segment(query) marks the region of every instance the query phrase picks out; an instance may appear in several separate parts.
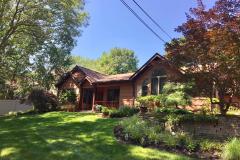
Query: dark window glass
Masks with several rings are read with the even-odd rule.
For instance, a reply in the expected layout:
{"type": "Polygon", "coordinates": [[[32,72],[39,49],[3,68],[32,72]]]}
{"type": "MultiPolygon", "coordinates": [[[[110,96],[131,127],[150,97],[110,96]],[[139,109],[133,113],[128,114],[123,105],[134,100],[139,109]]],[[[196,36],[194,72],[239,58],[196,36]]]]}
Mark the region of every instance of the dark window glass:
{"type": "Polygon", "coordinates": [[[119,97],[120,89],[108,89],[107,100],[110,101],[119,101],[119,97]]]}
{"type": "Polygon", "coordinates": [[[154,70],[153,74],[152,72],[151,87],[151,94],[156,95],[161,93],[164,85],[166,81],[166,73],[164,69],[160,69],[158,70],[154,70]]]}
{"type": "Polygon", "coordinates": [[[158,94],[158,78],[152,78],[151,83],[151,94],[156,95],[158,94]]]}
{"type": "Polygon", "coordinates": [[[166,74],[165,70],[163,69],[159,69],[161,70],[154,70],[152,74],[152,77],[163,76],[167,75],[166,74]]]}
{"type": "Polygon", "coordinates": [[[83,94],[83,103],[86,104],[91,104],[92,102],[92,93],[93,93],[92,89],[84,89],[83,94]]]}
{"type": "Polygon", "coordinates": [[[163,87],[166,82],[166,77],[163,77],[159,79],[160,83],[159,81],[160,85],[159,83],[160,86],[159,89],[159,93],[162,93],[163,87]]]}
{"type": "Polygon", "coordinates": [[[146,96],[148,93],[148,80],[144,80],[142,86],[142,96],[146,96]]]}

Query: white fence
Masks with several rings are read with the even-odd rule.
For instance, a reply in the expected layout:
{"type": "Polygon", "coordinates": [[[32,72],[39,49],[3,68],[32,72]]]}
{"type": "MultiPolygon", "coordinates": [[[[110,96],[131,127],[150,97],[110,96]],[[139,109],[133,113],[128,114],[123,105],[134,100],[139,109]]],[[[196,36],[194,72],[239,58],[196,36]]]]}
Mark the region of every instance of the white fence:
{"type": "Polygon", "coordinates": [[[31,104],[21,104],[19,100],[0,100],[0,115],[3,115],[8,113],[12,111],[15,112],[20,112],[20,111],[24,112],[28,110],[33,108],[31,104]]]}

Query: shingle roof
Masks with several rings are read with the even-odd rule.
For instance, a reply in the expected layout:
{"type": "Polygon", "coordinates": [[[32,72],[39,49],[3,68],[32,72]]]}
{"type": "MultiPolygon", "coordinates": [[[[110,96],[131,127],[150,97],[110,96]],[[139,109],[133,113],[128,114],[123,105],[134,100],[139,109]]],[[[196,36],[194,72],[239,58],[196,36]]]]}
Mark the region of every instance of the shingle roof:
{"type": "Polygon", "coordinates": [[[91,82],[95,82],[99,79],[101,79],[105,77],[106,75],[107,77],[107,75],[100,73],[96,71],[94,71],[90,69],[80,66],[77,65],[76,67],[78,68],[76,69],[82,71],[91,82]]]}
{"type": "MultiPolygon", "coordinates": [[[[124,81],[128,81],[129,79],[134,73],[128,73],[112,75],[108,75],[100,73],[96,71],[94,71],[90,69],[77,65],[71,70],[72,71],[66,73],[62,76],[61,77],[57,83],[56,86],[59,86],[65,82],[71,75],[72,74],[79,71],[83,73],[85,75],[85,79],[86,79],[92,83],[98,83],[113,82],[124,81]]],[[[73,78],[74,81],[79,84],[81,82],[79,82],[73,78]]]]}
{"type": "MultiPolygon", "coordinates": [[[[127,81],[132,80],[145,69],[148,64],[152,61],[157,58],[168,64],[169,66],[177,72],[181,74],[181,72],[164,57],[157,53],[156,53],[138,70],[134,73],[128,73],[112,75],[106,75],[81,66],[77,65],[69,72],[68,72],[62,76],[56,86],[59,86],[74,73],[77,72],[75,71],[81,72],[85,75],[85,79],[86,79],[91,83],[99,83],[112,82],[127,81]]],[[[77,84],[81,83],[76,81],[77,84]]]]}
{"type": "Polygon", "coordinates": [[[101,82],[106,82],[121,81],[128,81],[130,78],[134,73],[126,73],[122,74],[110,75],[107,75],[103,78],[97,80],[96,83],[101,82]]]}

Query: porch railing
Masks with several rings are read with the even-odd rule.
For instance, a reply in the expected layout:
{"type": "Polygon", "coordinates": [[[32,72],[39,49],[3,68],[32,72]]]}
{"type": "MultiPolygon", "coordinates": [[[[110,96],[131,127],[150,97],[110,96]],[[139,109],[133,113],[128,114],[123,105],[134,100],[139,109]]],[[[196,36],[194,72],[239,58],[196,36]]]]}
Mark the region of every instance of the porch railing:
{"type": "Polygon", "coordinates": [[[119,101],[95,101],[95,105],[101,105],[105,106],[109,108],[118,108],[119,106],[119,101]]]}

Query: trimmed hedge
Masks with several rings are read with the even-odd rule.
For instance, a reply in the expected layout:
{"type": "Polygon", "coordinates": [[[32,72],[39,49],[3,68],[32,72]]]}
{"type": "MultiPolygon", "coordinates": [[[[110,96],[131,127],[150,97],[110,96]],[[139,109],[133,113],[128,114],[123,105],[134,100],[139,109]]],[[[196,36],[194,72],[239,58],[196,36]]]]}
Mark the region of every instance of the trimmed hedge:
{"type": "Polygon", "coordinates": [[[133,115],[138,113],[139,111],[139,109],[135,107],[123,106],[116,110],[110,110],[109,115],[110,118],[115,118],[128,117],[133,116],[133,115]]]}

